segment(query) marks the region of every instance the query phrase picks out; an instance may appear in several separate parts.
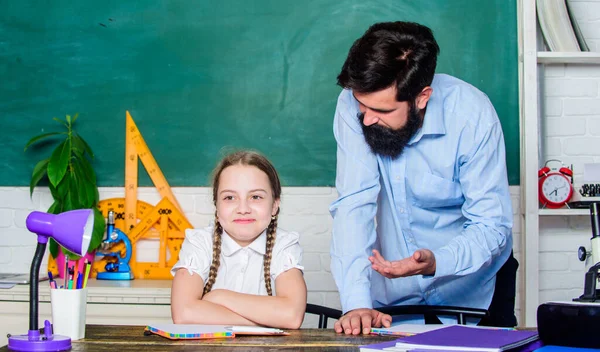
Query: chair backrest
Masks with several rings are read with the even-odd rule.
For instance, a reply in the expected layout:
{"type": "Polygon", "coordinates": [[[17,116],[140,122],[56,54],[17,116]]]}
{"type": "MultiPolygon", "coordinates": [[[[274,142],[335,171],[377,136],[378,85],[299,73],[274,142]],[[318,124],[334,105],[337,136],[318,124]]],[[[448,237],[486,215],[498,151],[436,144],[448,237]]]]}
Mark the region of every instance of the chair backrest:
{"type": "Polygon", "coordinates": [[[327,328],[327,322],[328,318],[339,319],[342,315],[342,311],[340,310],[327,307],[319,305],[307,303],[306,308],[306,313],[315,314],[319,316],[318,328],[323,329],[327,328]]]}
{"type": "Polygon", "coordinates": [[[434,315],[451,315],[456,317],[458,324],[466,325],[466,317],[480,318],[480,319],[488,315],[488,311],[484,309],[469,308],[465,307],[441,306],[417,305],[400,305],[398,306],[391,306],[375,308],[377,310],[383,313],[393,316],[412,314],[427,315],[429,314],[434,315]]]}

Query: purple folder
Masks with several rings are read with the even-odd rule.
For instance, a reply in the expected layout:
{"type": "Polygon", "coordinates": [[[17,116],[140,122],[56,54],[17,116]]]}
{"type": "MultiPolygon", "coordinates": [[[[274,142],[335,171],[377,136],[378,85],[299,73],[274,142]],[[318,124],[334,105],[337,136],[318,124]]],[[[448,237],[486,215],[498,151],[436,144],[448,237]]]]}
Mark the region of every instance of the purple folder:
{"type": "Polygon", "coordinates": [[[527,344],[538,339],[537,331],[513,330],[509,330],[501,328],[481,328],[459,325],[456,325],[403,338],[396,340],[396,346],[409,350],[418,349],[456,350],[489,351],[503,351],[519,347],[527,344]]]}

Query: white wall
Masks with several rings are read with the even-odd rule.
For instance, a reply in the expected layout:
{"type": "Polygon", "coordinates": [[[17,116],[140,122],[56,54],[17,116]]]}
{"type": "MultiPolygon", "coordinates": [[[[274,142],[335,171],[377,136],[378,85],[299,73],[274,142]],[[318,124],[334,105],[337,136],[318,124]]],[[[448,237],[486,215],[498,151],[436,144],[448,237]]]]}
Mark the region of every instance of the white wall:
{"type": "MultiPolygon", "coordinates": [[[[285,187],[283,191],[280,220],[279,224],[282,228],[299,232],[301,236],[300,241],[304,251],[305,277],[309,291],[308,298],[309,303],[320,304],[340,309],[339,295],[335,284],[331,276],[329,250],[332,221],[328,211],[329,204],[335,199],[337,194],[334,188],[324,187],[285,187]]],[[[28,272],[36,243],[36,237],[25,228],[25,219],[32,210],[46,211],[52,202],[49,191],[41,187],[35,192],[30,200],[28,187],[9,188],[0,188],[0,272],[28,272]]],[[[206,226],[214,217],[214,209],[209,188],[173,188],[174,193],[192,225],[196,227],[206,226]]],[[[519,261],[522,256],[518,244],[520,240],[520,225],[518,221],[518,205],[519,187],[510,187],[515,222],[515,255],[519,261]]],[[[147,243],[138,248],[138,260],[143,261],[158,261],[158,243],[147,243]]],[[[161,199],[155,188],[140,188],[138,199],[155,204],[161,199]]],[[[100,199],[124,197],[123,188],[100,188],[100,199]]],[[[582,277],[582,271],[575,276],[582,277]]]]}
{"type": "MultiPolygon", "coordinates": [[[[330,273],[329,245],[331,236],[331,218],[328,211],[329,204],[336,198],[335,188],[326,187],[288,187],[283,190],[279,227],[301,233],[300,241],[304,251],[305,278],[310,291],[308,298],[310,302],[339,308],[339,295],[330,273]]],[[[0,187],[0,272],[28,272],[35,249],[37,238],[25,228],[25,219],[32,210],[46,211],[53,202],[48,190],[40,187],[30,200],[28,187],[0,187]]],[[[188,219],[194,227],[205,227],[214,217],[214,208],[212,204],[212,196],[210,188],[172,188],[188,219]]],[[[137,248],[139,261],[158,261],[158,242],[147,242],[137,248]]],[[[138,199],[154,204],[162,199],[154,188],[139,188],[138,199]]],[[[100,199],[124,197],[124,189],[120,188],[100,188],[100,199]]],[[[48,264],[44,259],[43,266],[48,264]]]]}
{"type": "MultiPolygon", "coordinates": [[[[586,65],[562,64],[558,65],[546,65],[542,68],[544,77],[539,81],[543,97],[542,113],[546,116],[541,120],[542,132],[542,162],[551,159],[558,159],[568,166],[573,165],[576,184],[582,181],[583,165],[587,163],[600,162],[600,64],[586,65]]],[[[540,216],[540,303],[552,300],[569,300],[582,294],[585,265],[577,259],[576,251],[579,246],[590,247],[591,229],[590,215],[585,216],[540,216]]],[[[588,45],[590,51],[600,52],[600,0],[568,0],[588,45]]]]}

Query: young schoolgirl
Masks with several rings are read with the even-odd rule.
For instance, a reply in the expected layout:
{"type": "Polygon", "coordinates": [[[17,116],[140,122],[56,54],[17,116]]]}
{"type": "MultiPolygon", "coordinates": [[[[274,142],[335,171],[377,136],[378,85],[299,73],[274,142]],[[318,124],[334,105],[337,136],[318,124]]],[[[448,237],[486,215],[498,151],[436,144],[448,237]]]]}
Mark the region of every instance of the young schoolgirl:
{"type": "Polygon", "coordinates": [[[302,323],[306,307],[307,291],[301,267],[302,251],[298,242],[298,234],[277,228],[281,191],[280,180],[272,164],[263,156],[254,152],[242,151],[228,155],[217,165],[213,177],[213,199],[216,209],[214,225],[201,229],[188,229],[176,264],[171,271],[174,276],[171,294],[171,310],[173,322],[177,324],[260,325],[288,329],[298,329],[302,323]]]}

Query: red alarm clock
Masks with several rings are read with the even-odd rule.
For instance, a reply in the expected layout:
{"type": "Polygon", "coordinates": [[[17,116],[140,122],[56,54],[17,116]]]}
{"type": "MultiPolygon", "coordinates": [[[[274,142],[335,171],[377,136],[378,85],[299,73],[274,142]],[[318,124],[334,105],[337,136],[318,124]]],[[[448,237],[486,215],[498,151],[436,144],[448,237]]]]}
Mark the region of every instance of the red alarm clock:
{"type": "Polygon", "coordinates": [[[546,162],[545,166],[538,171],[539,183],[539,200],[543,207],[552,208],[560,208],[567,204],[573,195],[573,174],[572,170],[564,166],[560,160],[552,159],[546,162]],[[551,162],[558,162],[562,166],[558,169],[546,166],[551,162]]]}

